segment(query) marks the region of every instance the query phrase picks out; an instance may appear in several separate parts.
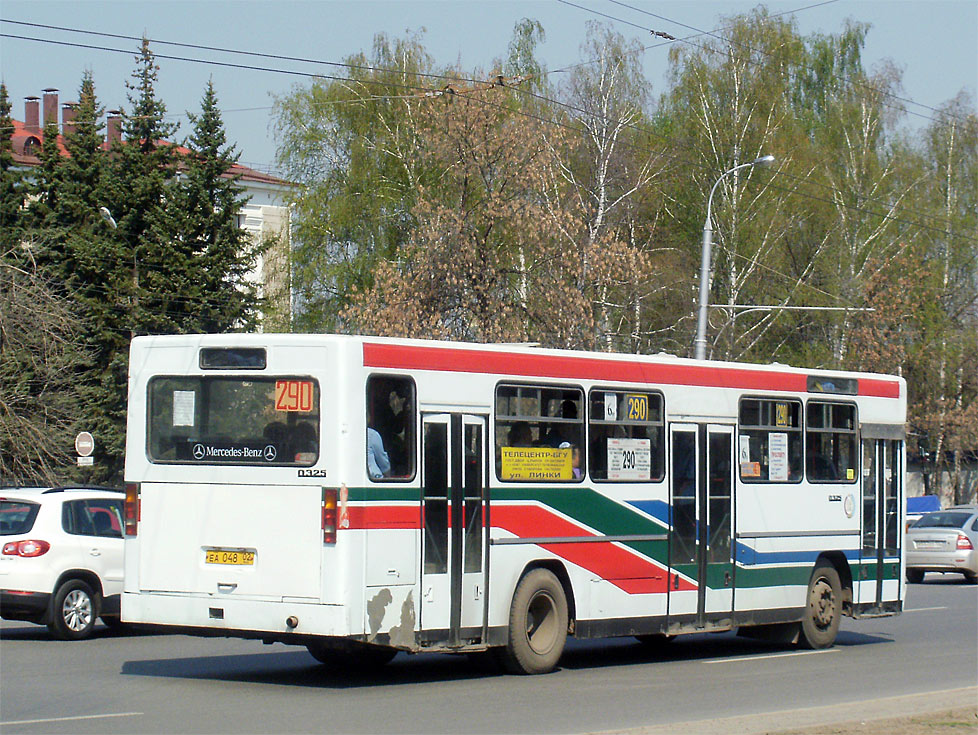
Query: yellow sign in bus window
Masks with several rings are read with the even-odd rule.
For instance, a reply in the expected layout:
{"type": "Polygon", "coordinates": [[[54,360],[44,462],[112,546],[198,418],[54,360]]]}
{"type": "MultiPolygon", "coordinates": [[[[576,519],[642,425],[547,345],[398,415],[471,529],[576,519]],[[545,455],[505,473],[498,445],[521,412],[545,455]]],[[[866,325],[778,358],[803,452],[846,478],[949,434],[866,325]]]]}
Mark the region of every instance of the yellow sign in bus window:
{"type": "Polygon", "coordinates": [[[626,416],[627,420],[647,421],[649,416],[648,409],[648,396],[643,394],[628,394],[625,396],[626,404],[626,416]]]}
{"type": "Polygon", "coordinates": [[[569,481],[574,479],[572,460],[572,448],[563,449],[544,447],[501,447],[501,480],[549,481],[569,481]]]}

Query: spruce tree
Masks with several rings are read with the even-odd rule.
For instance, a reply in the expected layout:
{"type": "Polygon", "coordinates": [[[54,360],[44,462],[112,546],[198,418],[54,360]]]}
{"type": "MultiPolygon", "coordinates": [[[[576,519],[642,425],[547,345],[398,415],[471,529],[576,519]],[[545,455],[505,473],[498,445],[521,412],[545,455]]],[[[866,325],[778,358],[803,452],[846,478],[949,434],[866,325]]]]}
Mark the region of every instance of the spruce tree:
{"type": "Polygon", "coordinates": [[[254,328],[259,302],[256,286],[246,279],[256,264],[259,246],[237,223],[238,214],[247,201],[237,178],[230,173],[239,156],[232,145],[228,145],[213,83],[208,81],[199,115],[189,114],[194,129],[185,144],[189,150],[180,184],[177,212],[180,222],[177,230],[187,263],[193,270],[185,289],[187,319],[182,331],[219,332],[254,328]]]}
{"type": "Polygon", "coordinates": [[[12,257],[11,250],[20,243],[21,214],[25,198],[22,178],[19,170],[15,167],[12,149],[13,123],[11,116],[11,106],[6,85],[0,82],[0,247],[5,259],[12,257]]]}
{"type": "MultiPolygon", "coordinates": [[[[56,121],[45,122],[42,135],[42,142],[39,154],[40,165],[33,170],[31,176],[28,216],[29,224],[43,231],[56,226],[55,215],[61,190],[61,174],[62,158],[58,142],[59,133],[56,121]]],[[[51,246],[50,237],[44,237],[45,243],[51,246]]],[[[51,233],[43,232],[47,236],[58,236],[51,233]]]]}
{"type": "Polygon", "coordinates": [[[122,125],[124,140],[113,144],[104,166],[104,199],[118,226],[107,235],[101,287],[105,289],[105,301],[91,304],[97,347],[92,385],[93,410],[91,431],[97,436],[96,463],[107,480],[120,480],[124,461],[129,342],[135,334],[180,332],[172,316],[183,282],[170,276],[181,271],[180,253],[173,248],[175,184],[179,151],[168,141],[179,126],[165,121],[166,107],[155,95],[158,68],[148,42],[144,37],[128,89],[129,110],[123,112],[122,125]],[[98,455],[98,437],[105,454],[98,455]]]}
{"type": "Polygon", "coordinates": [[[78,324],[58,280],[43,271],[41,260],[51,261],[52,246],[63,243],[62,231],[53,226],[54,211],[49,207],[55,200],[60,178],[56,129],[48,125],[42,164],[35,180],[50,182],[52,193],[36,187],[30,213],[27,207],[28,186],[13,158],[11,143],[13,128],[7,91],[0,83],[0,483],[55,483],[69,478],[71,438],[80,403],[75,379],[79,366],[76,329],[78,324]],[[39,215],[44,227],[29,222],[32,215],[39,215]]]}

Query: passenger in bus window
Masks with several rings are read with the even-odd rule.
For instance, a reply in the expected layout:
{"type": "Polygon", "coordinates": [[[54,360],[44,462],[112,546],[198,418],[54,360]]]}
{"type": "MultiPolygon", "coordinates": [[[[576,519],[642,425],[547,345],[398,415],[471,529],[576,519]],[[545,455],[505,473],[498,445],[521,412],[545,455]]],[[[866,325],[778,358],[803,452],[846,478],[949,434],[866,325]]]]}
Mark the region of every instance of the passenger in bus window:
{"type": "Polygon", "coordinates": [[[507,446],[514,447],[531,447],[533,443],[531,429],[529,425],[526,421],[517,421],[511,426],[508,436],[508,442],[507,446]]]}
{"type": "Polygon", "coordinates": [[[312,462],[316,459],[318,449],[318,445],[315,428],[307,421],[299,421],[293,429],[292,443],[292,448],[294,456],[294,461],[307,463],[312,462]]]}
{"type": "MultiPolygon", "coordinates": [[[[545,445],[557,448],[561,443],[565,442],[573,444],[579,440],[578,426],[574,425],[562,423],[552,425],[544,442],[545,445]]],[[[578,416],[577,405],[571,400],[565,400],[561,403],[560,412],[560,417],[566,419],[572,419],[576,420],[578,416]]]]}
{"type": "Polygon", "coordinates": [[[287,426],[283,423],[278,421],[274,421],[267,424],[263,430],[263,438],[267,441],[274,444],[279,445],[284,442],[287,431],[287,426]]]}
{"type": "Polygon", "coordinates": [[[384,447],[384,443],[378,431],[371,426],[374,418],[373,402],[368,400],[368,424],[366,432],[367,444],[366,455],[368,474],[374,480],[381,479],[389,474],[391,467],[389,457],[384,447]]]}
{"type": "Polygon", "coordinates": [[[391,467],[391,476],[404,477],[411,475],[411,460],[410,456],[411,438],[411,423],[414,416],[409,392],[392,380],[392,386],[382,407],[386,414],[385,419],[382,423],[384,427],[382,435],[388,442],[391,467]]]}

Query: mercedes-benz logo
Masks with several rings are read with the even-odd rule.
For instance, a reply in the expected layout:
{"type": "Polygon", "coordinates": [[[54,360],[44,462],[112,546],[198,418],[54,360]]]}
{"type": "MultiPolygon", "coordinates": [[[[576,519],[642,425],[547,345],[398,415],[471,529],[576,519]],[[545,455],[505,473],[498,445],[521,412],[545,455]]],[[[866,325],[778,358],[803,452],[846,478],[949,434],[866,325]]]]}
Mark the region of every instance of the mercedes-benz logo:
{"type": "Polygon", "coordinates": [[[205,448],[200,442],[194,445],[192,450],[193,456],[198,461],[203,459],[205,455],[205,448]]]}
{"type": "Polygon", "coordinates": [[[265,446],[263,454],[266,461],[274,461],[277,455],[277,451],[274,445],[269,444],[265,446]]]}

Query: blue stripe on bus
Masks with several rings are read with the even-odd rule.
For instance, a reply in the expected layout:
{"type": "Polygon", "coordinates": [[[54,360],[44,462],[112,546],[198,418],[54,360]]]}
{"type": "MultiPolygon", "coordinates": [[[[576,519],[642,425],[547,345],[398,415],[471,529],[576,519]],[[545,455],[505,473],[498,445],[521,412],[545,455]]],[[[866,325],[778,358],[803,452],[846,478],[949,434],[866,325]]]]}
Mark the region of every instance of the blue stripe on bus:
{"type": "MultiPolygon", "coordinates": [[[[737,562],[744,565],[782,565],[813,564],[825,550],[804,551],[800,550],[760,552],[738,540],[735,544],[737,562]]],[[[671,506],[662,500],[631,500],[626,503],[652,517],[667,527],[672,528],[671,506]]],[[[877,556],[863,557],[859,549],[842,549],[841,552],[850,564],[866,561],[875,562],[877,556]]],[[[884,561],[893,561],[899,558],[886,556],[884,561]]]]}
{"type": "MultiPolygon", "coordinates": [[[[761,552],[739,541],[736,542],[737,562],[747,565],[778,564],[793,564],[814,563],[824,550],[801,551],[797,550],[787,551],[761,552]]],[[[863,558],[860,549],[842,549],[841,552],[849,563],[857,563],[862,560],[876,562],[876,556],[863,558]]],[[[883,561],[893,561],[899,558],[886,556],[883,561]]]]}
{"type": "Polygon", "coordinates": [[[667,527],[671,527],[671,507],[668,503],[658,500],[643,500],[641,501],[625,501],[630,505],[651,516],[667,527]]]}

